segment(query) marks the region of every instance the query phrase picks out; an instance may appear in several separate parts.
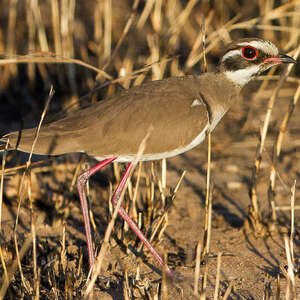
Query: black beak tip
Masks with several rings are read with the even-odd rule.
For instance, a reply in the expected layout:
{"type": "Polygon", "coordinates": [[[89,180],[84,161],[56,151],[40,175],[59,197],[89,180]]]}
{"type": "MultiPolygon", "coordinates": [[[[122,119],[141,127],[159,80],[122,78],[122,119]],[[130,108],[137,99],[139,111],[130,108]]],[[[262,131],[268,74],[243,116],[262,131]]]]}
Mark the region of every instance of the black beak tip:
{"type": "Polygon", "coordinates": [[[284,54],[279,54],[279,58],[282,63],[292,63],[296,64],[297,62],[296,60],[289,56],[284,54]]]}

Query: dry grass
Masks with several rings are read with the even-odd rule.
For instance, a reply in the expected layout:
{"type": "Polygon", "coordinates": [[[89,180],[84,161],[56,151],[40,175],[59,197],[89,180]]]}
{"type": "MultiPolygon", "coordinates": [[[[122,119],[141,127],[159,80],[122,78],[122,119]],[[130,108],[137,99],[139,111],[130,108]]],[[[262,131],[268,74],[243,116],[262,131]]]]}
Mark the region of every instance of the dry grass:
{"type": "MultiPolygon", "coordinates": [[[[66,0],[28,1],[5,0],[1,11],[0,48],[2,56],[0,60],[1,80],[0,135],[18,128],[20,116],[25,119],[22,125],[27,127],[37,125],[52,84],[56,92],[49,108],[49,115],[79,108],[115,93],[118,89],[140,84],[144,81],[214,70],[224,45],[234,39],[249,36],[257,36],[272,40],[284,51],[297,58],[299,54],[300,18],[300,1],[252,1],[250,6],[247,1],[150,0],[146,1],[113,0],[89,1],[66,0]]],[[[166,248],[166,229],[169,224],[169,215],[174,206],[175,196],[180,195],[180,188],[185,185],[185,171],[181,170],[171,186],[167,179],[174,176],[166,161],[139,165],[129,181],[124,198],[124,206],[157,248],[162,243],[169,264],[182,272],[189,270],[189,274],[180,281],[171,282],[154,267],[147,267],[151,261],[147,253],[131,234],[126,224],[112,218],[112,210],[97,207],[91,217],[95,232],[95,244],[99,252],[100,269],[90,278],[88,274],[84,240],[74,180],[87,159],[73,155],[36,162],[12,152],[3,155],[0,189],[1,209],[0,273],[1,277],[0,299],[79,299],[84,296],[91,299],[205,299],[245,299],[237,290],[237,282],[245,277],[226,279],[226,254],[215,248],[212,224],[214,199],[218,185],[214,186],[214,159],[222,141],[215,142],[213,133],[208,148],[206,202],[203,198],[205,225],[201,238],[197,236],[190,266],[180,253],[166,248]],[[106,235],[98,229],[110,223],[106,235]],[[208,261],[212,259],[215,263],[212,268],[208,261]]],[[[257,150],[251,177],[248,173],[250,199],[243,195],[250,207],[243,229],[246,238],[253,235],[263,238],[279,233],[281,249],[285,249],[286,263],[280,266],[272,278],[264,272],[265,288],[255,292],[253,298],[263,295],[264,299],[295,299],[300,295],[296,285],[298,268],[299,238],[297,223],[297,185],[299,174],[292,166],[299,166],[299,158],[283,169],[288,150],[284,145],[284,139],[293,133],[289,127],[300,95],[299,67],[294,71],[292,64],[282,75],[274,69],[260,79],[260,86],[252,101],[253,107],[259,107],[259,101],[269,97],[264,113],[264,123],[254,129],[262,133],[260,139],[246,145],[257,150]],[[272,116],[280,97],[288,97],[289,101],[282,105],[279,126],[274,126],[272,116]],[[264,162],[270,165],[268,175],[263,168],[264,162]],[[275,192],[284,189],[284,197],[280,198],[275,192]],[[291,211],[291,216],[286,218],[285,210],[291,211]],[[262,188],[264,181],[268,182],[267,188],[262,188]],[[290,191],[291,186],[291,205],[288,200],[290,191]]],[[[115,186],[120,178],[122,167],[115,165],[113,170],[107,170],[108,182],[104,189],[92,182],[89,191],[90,197],[94,202],[109,198],[107,186],[115,186]]],[[[227,145],[224,137],[223,150],[243,147],[243,140],[227,145]]],[[[242,130],[246,136],[253,129],[246,121],[242,130]]],[[[294,147],[299,147],[299,140],[294,139],[294,147]]],[[[173,240],[168,246],[175,248],[173,240]]],[[[247,163],[251,168],[251,156],[247,163]]],[[[299,138],[299,131],[294,134],[299,138]]]]}

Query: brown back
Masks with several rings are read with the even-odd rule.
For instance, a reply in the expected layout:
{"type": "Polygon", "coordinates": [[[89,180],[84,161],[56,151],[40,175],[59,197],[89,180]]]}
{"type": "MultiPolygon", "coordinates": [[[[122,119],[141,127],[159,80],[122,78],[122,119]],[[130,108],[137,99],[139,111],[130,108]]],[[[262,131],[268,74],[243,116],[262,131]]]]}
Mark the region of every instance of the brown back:
{"type": "MultiPolygon", "coordinates": [[[[41,154],[57,155],[66,153],[83,151],[92,156],[101,157],[136,154],[139,146],[151,125],[153,129],[147,143],[145,154],[168,152],[187,145],[201,132],[208,122],[209,114],[213,117],[216,110],[227,111],[239,94],[239,89],[222,74],[207,73],[196,77],[195,76],[175,77],[162,80],[149,82],[122,92],[114,97],[101,101],[82,110],[74,112],[65,118],[53,123],[42,126],[34,153],[41,154]],[[203,105],[192,106],[193,100],[201,98],[205,100],[203,105]]],[[[26,152],[30,151],[34,136],[35,129],[22,130],[18,149],[26,152]]],[[[19,132],[9,133],[11,145],[15,147],[19,132]]]]}

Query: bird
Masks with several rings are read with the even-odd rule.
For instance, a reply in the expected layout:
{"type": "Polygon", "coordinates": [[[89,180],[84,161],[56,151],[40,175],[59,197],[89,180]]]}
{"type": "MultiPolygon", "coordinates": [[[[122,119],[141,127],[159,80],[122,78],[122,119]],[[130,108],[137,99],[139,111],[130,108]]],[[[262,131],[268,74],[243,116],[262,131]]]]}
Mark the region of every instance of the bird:
{"type": "MultiPolygon", "coordinates": [[[[86,108],[76,111],[57,121],[43,125],[40,129],[38,138],[34,148],[34,153],[42,155],[59,155],[76,152],[84,152],[100,161],[97,165],[80,173],[77,179],[77,185],[84,221],[89,261],[89,267],[92,268],[95,262],[86,193],[86,186],[90,177],[112,161],[117,162],[128,163],[127,168],[112,198],[112,205],[116,205],[128,178],[135,159],[139,161],[149,161],[158,160],[175,156],[190,150],[203,142],[208,132],[212,132],[221,119],[232,106],[239,101],[242,88],[259,74],[276,65],[297,62],[291,57],[279,52],[278,48],[270,41],[259,38],[244,38],[233,42],[227,46],[220,60],[216,71],[152,81],[124,90],[113,96],[95,103],[86,108]],[[139,146],[148,132],[150,132],[143,153],[138,155],[139,146]]],[[[30,152],[34,140],[36,128],[31,128],[6,134],[0,140],[5,143],[9,137],[9,149],[15,149],[25,152],[30,152]]],[[[141,240],[148,249],[160,267],[169,275],[174,274],[128,214],[124,208],[120,206],[118,213],[141,240]]]]}

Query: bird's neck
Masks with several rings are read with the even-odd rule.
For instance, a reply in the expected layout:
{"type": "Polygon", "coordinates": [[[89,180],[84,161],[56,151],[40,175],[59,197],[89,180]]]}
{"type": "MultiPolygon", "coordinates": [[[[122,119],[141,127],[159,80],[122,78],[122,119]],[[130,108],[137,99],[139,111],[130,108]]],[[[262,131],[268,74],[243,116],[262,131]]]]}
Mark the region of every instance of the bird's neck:
{"type": "Polygon", "coordinates": [[[199,76],[199,91],[205,100],[207,108],[210,113],[211,130],[213,130],[225,113],[229,110],[232,105],[238,101],[240,92],[242,87],[233,81],[223,72],[218,72],[216,73],[209,73],[203,74],[199,76]]]}
{"type": "Polygon", "coordinates": [[[218,72],[224,74],[225,77],[241,88],[243,88],[246,84],[257,76],[260,72],[260,66],[258,65],[254,65],[243,68],[237,69],[239,68],[231,68],[225,67],[222,63],[219,68],[218,72]]]}
{"type": "Polygon", "coordinates": [[[242,88],[243,87],[258,73],[259,69],[259,67],[255,65],[245,69],[241,69],[233,71],[225,71],[224,74],[227,78],[242,88]]]}

